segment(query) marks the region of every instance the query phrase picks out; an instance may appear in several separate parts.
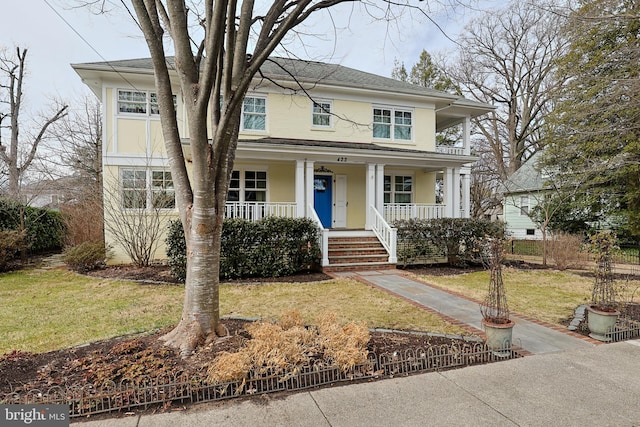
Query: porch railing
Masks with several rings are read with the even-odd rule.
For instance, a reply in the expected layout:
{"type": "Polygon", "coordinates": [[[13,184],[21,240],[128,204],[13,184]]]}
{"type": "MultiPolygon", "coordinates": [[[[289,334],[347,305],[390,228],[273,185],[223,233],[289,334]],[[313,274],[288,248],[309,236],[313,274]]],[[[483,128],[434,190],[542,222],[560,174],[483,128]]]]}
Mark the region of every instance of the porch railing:
{"type": "Polygon", "coordinates": [[[329,265],[328,250],[328,244],[329,230],[324,227],[315,210],[313,204],[308,204],[308,217],[314,221],[317,225],[319,230],[319,244],[320,250],[322,257],[321,265],[324,267],[329,265]]]}
{"type": "Polygon", "coordinates": [[[386,221],[391,223],[397,220],[421,219],[444,218],[446,206],[441,204],[403,204],[393,203],[393,204],[384,204],[384,218],[386,221]]]}
{"type": "Polygon", "coordinates": [[[464,148],[462,147],[456,147],[440,145],[436,145],[436,152],[439,153],[457,155],[464,155],[464,148]]]}
{"type": "Polygon", "coordinates": [[[297,204],[288,202],[280,203],[254,202],[227,202],[225,206],[225,218],[238,218],[252,221],[256,221],[268,216],[273,216],[293,218],[297,217],[297,204]]]}
{"type": "Polygon", "coordinates": [[[370,206],[372,221],[372,230],[376,235],[389,254],[389,263],[397,263],[397,229],[390,226],[383,216],[378,211],[373,205],[370,206]]]}

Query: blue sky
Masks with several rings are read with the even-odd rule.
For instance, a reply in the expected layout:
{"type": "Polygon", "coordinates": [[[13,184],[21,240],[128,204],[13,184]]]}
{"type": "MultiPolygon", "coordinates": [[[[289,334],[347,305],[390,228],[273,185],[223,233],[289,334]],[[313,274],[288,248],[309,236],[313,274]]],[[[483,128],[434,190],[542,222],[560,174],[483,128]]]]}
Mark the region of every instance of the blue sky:
{"type": "MultiPolygon", "coordinates": [[[[144,57],[148,56],[146,44],[129,16],[121,9],[106,15],[95,15],[85,8],[70,9],[69,5],[75,2],[68,0],[0,0],[4,3],[0,17],[0,47],[11,49],[16,45],[29,48],[28,65],[29,74],[25,90],[28,108],[37,111],[47,104],[47,100],[56,97],[68,100],[76,99],[87,90],[69,65],[73,63],[144,57]]],[[[290,49],[299,56],[316,60],[338,63],[389,77],[396,58],[409,65],[416,61],[422,48],[432,52],[453,50],[453,46],[432,23],[418,14],[405,14],[397,19],[387,22],[373,19],[359,6],[341,6],[333,11],[330,19],[326,16],[309,23],[303,30],[316,36],[307,38],[304,46],[297,40],[291,40],[290,49]],[[331,21],[336,23],[335,33],[331,21]]],[[[474,11],[458,8],[455,12],[430,15],[453,37],[460,29],[462,24],[474,11]]]]}

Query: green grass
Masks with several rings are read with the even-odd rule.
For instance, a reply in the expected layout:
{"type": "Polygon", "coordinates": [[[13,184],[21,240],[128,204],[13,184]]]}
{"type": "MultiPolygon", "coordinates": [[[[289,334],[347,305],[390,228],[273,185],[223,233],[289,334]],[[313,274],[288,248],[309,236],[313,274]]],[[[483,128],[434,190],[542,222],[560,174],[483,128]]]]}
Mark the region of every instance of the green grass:
{"type": "MultiPolygon", "coordinates": [[[[0,355],[12,350],[44,352],[117,336],[149,331],[174,324],[179,320],[183,301],[183,287],[167,285],[142,285],[131,282],[92,278],[60,270],[47,271],[27,270],[0,275],[0,355]]],[[[344,321],[365,321],[369,327],[380,327],[463,334],[461,329],[443,320],[438,316],[421,310],[405,301],[373,288],[351,280],[342,279],[316,283],[286,283],[255,285],[222,285],[220,291],[221,315],[229,316],[276,318],[285,310],[294,308],[300,311],[309,323],[322,311],[333,311],[344,321]]]]}
{"type": "MultiPolygon", "coordinates": [[[[575,309],[578,305],[590,302],[593,278],[581,276],[570,271],[540,270],[525,271],[507,268],[502,271],[509,307],[511,311],[527,315],[537,319],[556,324],[573,315],[575,309]]],[[[481,300],[486,296],[489,280],[489,271],[483,271],[453,276],[419,276],[425,281],[446,289],[452,290],[474,299],[481,300]]],[[[627,290],[635,288],[640,284],[636,281],[626,284],[622,281],[621,285],[626,285],[627,290]]],[[[621,295],[623,301],[626,295],[621,295]]]]}
{"type": "Polygon", "coordinates": [[[14,349],[33,352],[43,352],[116,336],[142,332],[166,326],[176,322],[180,315],[183,289],[176,286],[158,286],[140,285],[130,282],[95,279],[60,270],[46,271],[29,270],[0,274],[0,354],[14,349]]]}

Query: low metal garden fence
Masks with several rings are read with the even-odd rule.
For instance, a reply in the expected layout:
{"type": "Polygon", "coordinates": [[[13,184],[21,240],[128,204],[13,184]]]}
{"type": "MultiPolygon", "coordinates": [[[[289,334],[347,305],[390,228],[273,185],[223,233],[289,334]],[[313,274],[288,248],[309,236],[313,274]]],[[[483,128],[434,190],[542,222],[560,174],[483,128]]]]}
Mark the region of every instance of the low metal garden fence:
{"type": "Polygon", "coordinates": [[[212,384],[203,378],[184,375],[175,376],[143,377],[134,382],[108,382],[100,385],[90,384],[81,384],[68,387],[55,386],[45,390],[31,390],[21,393],[11,393],[0,397],[0,404],[69,404],[70,417],[79,417],[102,413],[126,410],[158,404],[177,403],[196,403],[217,401],[236,397],[284,391],[293,391],[358,380],[390,377],[450,369],[523,357],[516,349],[512,348],[496,353],[481,342],[470,342],[459,345],[446,345],[411,349],[401,353],[369,354],[365,363],[356,365],[346,371],[325,362],[317,362],[312,365],[304,365],[287,372],[264,369],[252,372],[247,378],[235,381],[212,384]]]}

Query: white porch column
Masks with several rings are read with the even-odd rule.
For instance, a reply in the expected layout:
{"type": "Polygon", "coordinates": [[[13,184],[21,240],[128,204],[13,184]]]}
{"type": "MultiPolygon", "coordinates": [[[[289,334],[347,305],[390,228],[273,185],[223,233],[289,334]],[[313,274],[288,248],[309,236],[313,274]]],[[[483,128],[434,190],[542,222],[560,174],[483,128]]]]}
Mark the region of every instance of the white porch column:
{"type": "Polygon", "coordinates": [[[311,212],[307,210],[309,205],[313,206],[314,200],[314,161],[305,161],[305,179],[304,190],[305,196],[304,198],[306,217],[311,217],[311,212]]]}
{"type": "Polygon", "coordinates": [[[449,218],[453,217],[453,168],[445,168],[443,173],[444,195],[445,212],[444,213],[445,217],[449,218]]]}
{"type": "Polygon", "coordinates": [[[464,152],[463,150],[464,155],[470,155],[471,152],[470,147],[470,139],[471,123],[470,116],[466,116],[463,122],[463,146],[464,152]]]}
{"type": "Polygon", "coordinates": [[[461,199],[463,214],[463,218],[470,218],[470,195],[471,181],[470,168],[461,168],[462,186],[462,201],[461,199]]]}
{"type": "Polygon", "coordinates": [[[298,217],[304,217],[306,212],[305,203],[305,185],[304,160],[296,160],[295,179],[295,189],[296,215],[298,217]]]}
{"type": "Polygon", "coordinates": [[[376,185],[375,164],[366,164],[365,195],[365,207],[366,211],[365,222],[365,230],[372,230],[373,221],[370,206],[375,205],[376,201],[376,185]]]}
{"type": "Polygon", "coordinates": [[[384,164],[376,164],[375,179],[375,206],[379,213],[384,216],[384,164]]]}
{"type": "Polygon", "coordinates": [[[461,179],[460,168],[454,168],[453,177],[453,217],[458,219],[461,215],[461,179]]]}

